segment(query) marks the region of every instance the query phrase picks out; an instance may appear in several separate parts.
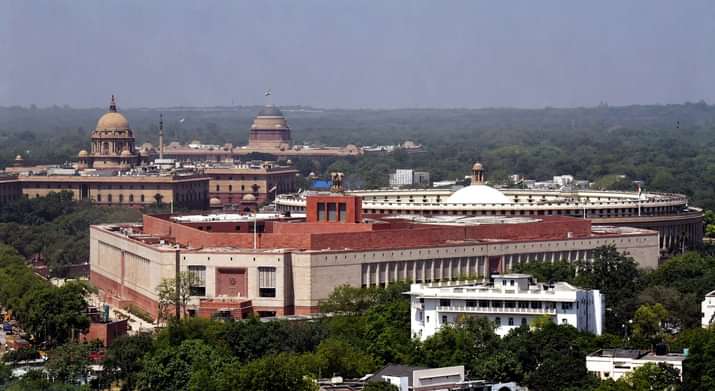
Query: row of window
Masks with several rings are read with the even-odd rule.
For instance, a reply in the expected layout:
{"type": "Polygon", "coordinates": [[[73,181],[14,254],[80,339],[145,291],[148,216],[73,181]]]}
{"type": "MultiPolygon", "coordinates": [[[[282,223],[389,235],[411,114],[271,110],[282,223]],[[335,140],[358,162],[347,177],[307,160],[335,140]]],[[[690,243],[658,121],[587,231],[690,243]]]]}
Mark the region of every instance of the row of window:
{"type": "MultiPolygon", "coordinates": [[[[494,300],[465,300],[465,307],[476,308],[520,308],[525,309],[529,308],[534,309],[556,309],[559,304],[562,310],[570,310],[574,307],[572,302],[563,302],[559,303],[555,302],[529,301],[494,300]]],[[[440,299],[440,307],[452,307],[452,300],[448,299],[440,299]]],[[[421,303],[425,299],[420,299],[421,303]]]]}
{"type": "MultiPolygon", "coordinates": [[[[250,186],[253,192],[255,193],[259,191],[260,187],[258,184],[254,184],[250,186]]],[[[222,188],[218,184],[214,187],[216,192],[220,192],[222,188]]],[[[232,192],[233,191],[233,187],[232,185],[228,185],[228,192],[232,192]]],[[[241,192],[245,192],[245,185],[241,185],[241,192]]]]}

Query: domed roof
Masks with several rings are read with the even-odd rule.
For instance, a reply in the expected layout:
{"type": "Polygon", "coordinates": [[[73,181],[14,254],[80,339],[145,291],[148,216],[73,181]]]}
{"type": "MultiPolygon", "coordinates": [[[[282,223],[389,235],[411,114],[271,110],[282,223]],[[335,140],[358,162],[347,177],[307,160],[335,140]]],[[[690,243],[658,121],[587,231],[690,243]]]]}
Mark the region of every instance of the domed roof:
{"type": "Polygon", "coordinates": [[[114,129],[122,129],[120,130],[128,129],[129,127],[127,119],[120,113],[110,111],[101,116],[98,122],[96,128],[97,130],[114,129]]]}
{"type": "Polygon", "coordinates": [[[125,157],[131,157],[132,155],[132,153],[128,150],[126,149],[121,152],[120,156],[125,157]]]}
{"type": "Polygon", "coordinates": [[[84,157],[88,156],[88,152],[85,150],[81,150],[78,154],[79,157],[84,157]]]}
{"type": "Polygon", "coordinates": [[[480,184],[467,186],[455,192],[447,198],[446,203],[453,204],[505,204],[512,203],[512,200],[510,199],[500,191],[489,186],[480,184]]]}
{"type": "Polygon", "coordinates": [[[278,116],[282,118],[283,114],[276,106],[272,105],[267,105],[262,108],[262,109],[258,114],[258,116],[278,116]]]}
{"type": "Polygon", "coordinates": [[[256,201],[256,197],[251,194],[247,194],[243,196],[242,200],[248,202],[252,202],[256,201]]]}
{"type": "Polygon", "coordinates": [[[482,168],[482,164],[478,162],[474,163],[474,164],[472,168],[472,170],[481,170],[482,168]]]}
{"type": "Polygon", "coordinates": [[[221,199],[214,197],[210,199],[209,203],[211,207],[217,207],[222,205],[221,199]]]}

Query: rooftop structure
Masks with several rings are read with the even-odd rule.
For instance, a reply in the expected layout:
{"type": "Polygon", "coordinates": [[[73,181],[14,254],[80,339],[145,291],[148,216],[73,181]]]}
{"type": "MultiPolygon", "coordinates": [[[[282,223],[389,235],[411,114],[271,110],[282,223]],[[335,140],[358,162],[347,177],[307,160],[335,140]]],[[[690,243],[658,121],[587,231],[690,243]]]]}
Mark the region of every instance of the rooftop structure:
{"type": "MultiPolygon", "coordinates": [[[[485,216],[566,216],[592,220],[595,225],[625,226],[650,229],[660,232],[659,245],[663,256],[699,246],[703,236],[703,210],[689,206],[687,197],[681,194],[614,191],[581,190],[572,188],[567,191],[555,190],[499,189],[487,185],[483,165],[479,164],[472,174],[472,184],[456,191],[450,188],[439,189],[369,190],[352,190],[345,193],[361,197],[363,201],[362,208],[367,214],[393,215],[404,215],[408,214],[432,216],[440,215],[485,216]]],[[[305,192],[300,194],[281,194],[276,197],[276,206],[279,211],[300,212],[305,211],[305,198],[315,193],[305,192]]]]}
{"type": "Polygon", "coordinates": [[[263,316],[299,315],[316,312],[320,304],[338,285],[383,286],[399,281],[430,282],[450,280],[466,275],[479,279],[510,270],[512,265],[519,262],[590,259],[594,248],[609,244],[634,255],[639,262],[654,264],[657,258],[657,234],[646,229],[595,231],[589,221],[563,217],[466,219],[462,216],[411,219],[365,215],[361,209],[361,199],[337,192],[330,195],[309,197],[307,212],[303,215],[280,216],[261,214],[145,215],[141,224],[106,225],[91,226],[90,253],[91,279],[103,292],[108,301],[136,303],[150,313],[157,315],[155,287],[165,278],[173,277],[177,256],[181,269],[196,273],[201,283],[196,287],[191,309],[198,315],[210,316],[217,311],[237,317],[253,312],[263,316]]]}
{"type": "Polygon", "coordinates": [[[610,379],[617,380],[626,374],[648,363],[659,364],[664,364],[672,366],[679,371],[682,380],[683,361],[688,357],[686,355],[677,353],[668,353],[667,348],[663,345],[658,345],[655,352],[643,350],[619,349],[603,349],[586,356],[586,366],[588,371],[595,374],[601,379],[610,379]]]}
{"type": "Polygon", "coordinates": [[[424,340],[438,332],[441,328],[457,322],[464,317],[484,317],[494,322],[497,326],[496,332],[501,336],[518,327],[531,325],[536,319],[546,316],[558,324],[569,324],[581,330],[600,335],[602,331],[605,317],[605,307],[604,296],[597,290],[588,290],[577,288],[565,282],[547,283],[539,283],[529,275],[521,274],[492,275],[491,282],[482,283],[463,281],[450,281],[434,283],[412,284],[408,293],[411,297],[411,328],[413,336],[424,340]]]}

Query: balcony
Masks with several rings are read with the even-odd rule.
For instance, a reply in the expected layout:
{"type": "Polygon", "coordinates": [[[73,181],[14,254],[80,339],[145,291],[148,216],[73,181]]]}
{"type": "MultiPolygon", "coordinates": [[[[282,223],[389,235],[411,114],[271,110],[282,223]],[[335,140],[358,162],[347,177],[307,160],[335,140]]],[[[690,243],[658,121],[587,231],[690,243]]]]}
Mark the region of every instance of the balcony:
{"type": "Polygon", "coordinates": [[[558,311],[554,308],[520,308],[516,307],[512,308],[502,307],[478,307],[456,306],[439,306],[435,309],[439,312],[471,313],[488,314],[530,314],[539,315],[544,314],[555,315],[558,311]]]}

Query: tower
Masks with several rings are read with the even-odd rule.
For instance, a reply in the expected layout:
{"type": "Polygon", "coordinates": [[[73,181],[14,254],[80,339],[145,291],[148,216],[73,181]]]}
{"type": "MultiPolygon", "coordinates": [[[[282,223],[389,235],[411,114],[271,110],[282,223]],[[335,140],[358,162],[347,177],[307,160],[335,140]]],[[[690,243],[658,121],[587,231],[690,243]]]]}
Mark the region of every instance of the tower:
{"type": "Polygon", "coordinates": [[[163,118],[163,114],[160,113],[159,134],[159,158],[163,160],[164,152],[164,139],[163,118]]]}

